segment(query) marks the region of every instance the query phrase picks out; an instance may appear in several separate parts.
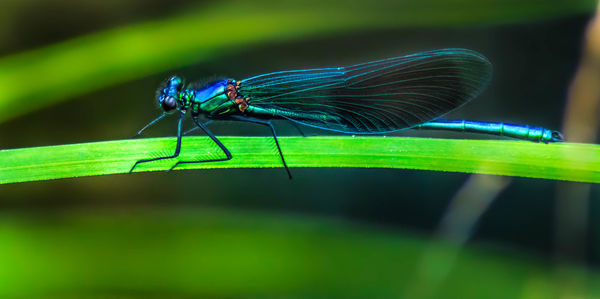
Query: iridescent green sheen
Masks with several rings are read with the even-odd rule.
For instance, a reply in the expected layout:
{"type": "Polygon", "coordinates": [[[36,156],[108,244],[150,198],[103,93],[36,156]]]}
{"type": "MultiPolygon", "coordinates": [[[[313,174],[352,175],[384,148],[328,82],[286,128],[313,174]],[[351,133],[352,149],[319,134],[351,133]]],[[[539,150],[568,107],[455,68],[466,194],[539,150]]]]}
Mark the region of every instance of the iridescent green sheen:
{"type": "Polygon", "coordinates": [[[292,111],[275,107],[270,108],[258,107],[251,105],[250,104],[246,111],[250,115],[254,115],[265,118],[278,118],[295,119],[302,120],[321,121],[325,121],[336,118],[335,116],[332,116],[326,113],[317,113],[319,112],[312,113],[292,111]]]}

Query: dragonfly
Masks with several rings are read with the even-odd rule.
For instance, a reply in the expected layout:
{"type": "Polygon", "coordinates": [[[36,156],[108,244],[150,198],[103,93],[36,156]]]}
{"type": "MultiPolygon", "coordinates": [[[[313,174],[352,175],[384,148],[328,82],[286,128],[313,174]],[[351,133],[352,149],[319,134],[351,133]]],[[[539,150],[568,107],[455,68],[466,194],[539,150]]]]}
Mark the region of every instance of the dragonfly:
{"type": "Polygon", "coordinates": [[[178,114],[177,141],[173,155],[137,160],[129,172],[141,164],[160,160],[177,158],[181,151],[182,138],[192,130],[185,132],[182,127],[184,119],[190,114],[196,128],[201,130],[221,149],[225,156],[220,158],[185,161],[177,161],[169,170],[184,164],[205,163],[231,160],[233,155],[207,127],[215,121],[228,121],[252,123],[269,128],[283,165],[290,179],[291,173],[285,161],[272,120],[277,119],[287,120],[295,124],[331,131],[352,134],[384,134],[405,129],[445,130],[506,136],[518,139],[547,143],[564,141],[560,132],[539,127],[493,122],[441,119],[444,115],[462,106],[476,97],[486,88],[491,79],[492,65],[486,57],[476,51],[456,48],[420,52],[408,55],[363,63],[345,67],[330,67],[273,72],[239,80],[228,78],[217,80],[204,85],[186,84],[180,76],[172,76],[159,87],[155,98],[163,110],[162,114],[138,131],[138,135],[169,114],[178,114]]]}

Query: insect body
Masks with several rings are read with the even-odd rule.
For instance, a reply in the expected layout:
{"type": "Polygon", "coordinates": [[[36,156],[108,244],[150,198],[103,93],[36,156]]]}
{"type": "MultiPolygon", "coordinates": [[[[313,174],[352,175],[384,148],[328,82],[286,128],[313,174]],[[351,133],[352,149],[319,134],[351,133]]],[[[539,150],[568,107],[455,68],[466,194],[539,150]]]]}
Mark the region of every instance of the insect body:
{"type": "Polygon", "coordinates": [[[183,118],[189,114],[198,128],[204,131],[223,151],[226,157],[213,160],[179,161],[171,169],[183,163],[200,163],[230,160],[232,156],[230,152],[207,127],[212,121],[221,120],[256,123],[270,128],[286,171],[291,178],[270,119],[286,119],[294,123],[337,132],[356,134],[381,134],[409,128],[461,131],[492,134],[545,143],[562,141],[562,134],[539,127],[486,122],[441,120],[440,117],[473,99],[487,86],[491,76],[491,65],[485,57],[473,51],[464,49],[441,49],[344,67],[311,69],[269,73],[237,81],[233,79],[218,80],[198,88],[184,87],[183,80],[176,76],[170,78],[157,94],[157,99],[165,112],[142,129],[138,134],[171,112],[179,112],[177,143],[174,155],[137,161],[131,170],[141,163],[178,157],[181,148],[183,118]],[[210,120],[204,123],[200,122],[201,114],[210,120]]]}

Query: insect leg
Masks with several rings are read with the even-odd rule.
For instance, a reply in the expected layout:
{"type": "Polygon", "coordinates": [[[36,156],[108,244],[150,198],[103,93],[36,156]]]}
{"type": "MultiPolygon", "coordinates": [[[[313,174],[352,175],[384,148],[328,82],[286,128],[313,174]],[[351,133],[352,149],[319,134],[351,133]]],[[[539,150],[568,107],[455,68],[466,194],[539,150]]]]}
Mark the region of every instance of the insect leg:
{"type": "MultiPolygon", "coordinates": [[[[208,135],[220,148],[226,155],[226,158],[212,159],[208,160],[188,161],[179,161],[172,166],[169,171],[177,167],[178,165],[183,164],[200,163],[211,162],[226,161],[232,159],[232,156],[230,152],[220,141],[205,125],[199,122],[197,117],[193,117],[194,123],[208,135]]],[[[208,123],[213,122],[209,120],[208,123]]]]}
{"type": "Polygon", "coordinates": [[[283,164],[288,174],[290,180],[291,178],[292,180],[292,176],[290,171],[286,163],[279,144],[278,141],[275,129],[274,128],[270,121],[266,121],[258,119],[247,117],[242,117],[235,115],[231,115],[230,119],[243,122],[247,122],[259,124],[267,126],[270,128],[276,145],[280,155],[283,164]]]}
{"type": "Polygon", "coordinates": [[[170,156],[161,157],[155,158],[138,160],[133,166],[130,171],[131,174],[135,168],[138,164],[150,162],[159,160],[175,158],[175,157],[179,156],[180,150],[181,150],[182,132],[182,125],[185,114],[183,113],[182,113],[179,120],[178,124],[177,141],[176,148],[174,154],[170,156]]]}
{"type": "Polygon", "coordinates": [[[167,115],[167,113],[164,113],[146,125],[136,133],[137,134],[131,137],[132,138],[136,138],[140,137],[143,131],[152,126],[167,115]]]}
{"type": "MultiPolygon", "coordinates": [[[[199,126],[194,126],[194,127],[188,130],[183,133],[184,136],[187,135],[200,128],[199,126]]],[[[213,122],[213,120],[209,120],[205,122],[204,121],[203,126],[207,127],[205,126],[207,126],[213,122]]]]}
{"type": "Polygon", "coordinates": [[[296,128],[296,130],[300,133],[302,137],[307,137],[305,133],[303,132],[298,124],[293,121],[289,121],[288,123],[289,123],[296,128]]]}

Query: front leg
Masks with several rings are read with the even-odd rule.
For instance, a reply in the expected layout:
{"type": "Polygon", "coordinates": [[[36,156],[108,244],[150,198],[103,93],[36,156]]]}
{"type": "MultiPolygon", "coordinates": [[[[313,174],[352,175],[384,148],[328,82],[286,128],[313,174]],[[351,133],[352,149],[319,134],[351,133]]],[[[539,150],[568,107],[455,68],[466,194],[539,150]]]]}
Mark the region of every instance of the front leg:
{"type": "Polygon", "coordinates": [[[227,158],[211,159],[207,160],[187,161],[179,161],[171,167],[169,171],[177,167],[178,165],[183,164],[200,163],[213,162],[226,161],[232,159],[232,155],[230,152],[220,141],[205,125],[199,122],[197,116],[193,116],[193,120],[197,127],[203,130],[221,149],[225,154],[227,158]]]}
{"type": "Polygon", "coordinates": [[[133,166],[130,171],[129,173],[132,173],[135,168],[138,164],[150,162],[159,160],[170,159],[178,157],[180,153],[182,140],[182,125],[185,114],[186,113],[181,113],[181,115],[178,123],[177,142],[175,151],[173,155],[169,156],[155,158],[138,160],[133,166]]]}

